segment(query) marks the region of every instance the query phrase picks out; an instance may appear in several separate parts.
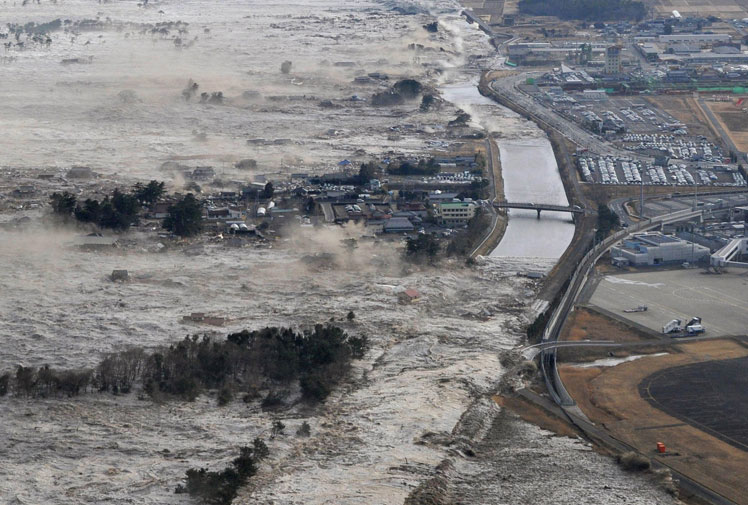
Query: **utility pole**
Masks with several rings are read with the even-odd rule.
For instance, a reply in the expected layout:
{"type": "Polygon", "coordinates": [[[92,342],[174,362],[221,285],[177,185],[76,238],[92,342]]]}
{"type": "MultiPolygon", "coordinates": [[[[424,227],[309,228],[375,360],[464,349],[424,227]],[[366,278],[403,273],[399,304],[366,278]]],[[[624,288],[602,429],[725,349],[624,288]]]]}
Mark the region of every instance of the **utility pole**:
{"type": "Polygon", "coordinates": [[[642,177],[640,177],[640,221],[644,219],[644,214],[643,195],[643,186],[644,186],[642,177]]]}
{"type": "Polygon", "coordinates": [[[694,229],[692,224],[691,229],[691,241],[692,245],[691,264],[692,266],[694,262],[694,229]]]}
{"type": "Polygon", "coordinates": [[[698,185],[695,181],[694,185],[695,191],[694,195],[694,199],[693,210],[695,211],[697,208],[697,195],[698,185]]]}

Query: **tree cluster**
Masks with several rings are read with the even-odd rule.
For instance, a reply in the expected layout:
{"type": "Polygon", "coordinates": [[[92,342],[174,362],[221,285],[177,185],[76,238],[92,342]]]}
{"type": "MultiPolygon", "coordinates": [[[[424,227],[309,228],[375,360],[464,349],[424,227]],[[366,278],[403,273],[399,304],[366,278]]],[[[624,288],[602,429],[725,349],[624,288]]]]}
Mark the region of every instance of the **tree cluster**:
{"type": "Polygon", "coordinates": [[[76,396],[91,389],[118,394],[131,392],[135,384],[142,384],[144,391],[153,398],[178,398],[191,401],[204,391],[210,389],[219,389],[219,403],[229,403],[235,391],[255,392],[261,388],[273,389],[287,387],[296,382],[300,385],[305,400],[313,402],[324,400],[349,370],[351,360],[362,358],[368,347],[368,338],[350,336],[339,327],[330,325],[316,325],[313,330],[297,332],[289,328],[268,327],[255,331],[244,331],[228,335],[223,342],[195,334],[167,347],[150,353],[138,348],[108,355],[92,370],[55,370],[46,365],[39,368],[19,366],[13,374],[0,375],[0,396],[12,391],[18,396],[43,397],[54,395],[76,396]]]}
{"type": "Polygon", "coordinates": [[[460,256],[466,256],[472,252],[491,225],[492,220],[490,214],[483,209],[479,208],[469,222],[466,229],[457,234],[452,238],[447,246],[446,251],[447,255],[451,256],[455,255],[460,256]]]}
{"type": "Polygon", "coordinates": [[[592,21],[621,20],[642,20],[646,15],[646,8],[643,2],[632,0],[556,0],[552,1],[544,0],[520,0],[518,6],[521,13],[540,16],[554,16],[564,19],[578,19],[592,21]]]}
{"type": "Polygon", "coordinates": [[[440,167],[433,157],[427,160],[421,159],[415,164],[407,160],[397,164],[393,163],[388,167],[387,172],[394,175],[433,175],[440,172],[440,167]]]}
{"type": "Polygon", "coordinates": [[[614,212],[605,204],[601,204],[598,206],[597,229],[596,237],[598,241],[604,240],[610,233],[613,230],[620,225],[620,220],[618,215],[614,212]]]}
{"type": "Polygon", "coordinates": [[[245,446],[240,448],[238,457],[232,460],[231,464],[221,471],[209,471],[205,468],[189,469],[186,473],[185,485],[178,485],[174,493],[188,493],[191,497],[199,499],[205,504],[218,505],[230,505],[236,496],[239,488],[247,483],[247,481],[257,473],[260,462],[269,455],[269,450],[263,440],[255,438],[251,447],[245,446]]]}
{"type": "Polygon", "coordinates": [[[192,193],[188,193],[168,209],[168,215],[163,223],[163,228],[181,237],[186,237],[195,235],[199,233],[202,227],[202,206],[192,193]]]}
{"type": "Polygon", "coordinates": [[[490,183],[488,179],[484,178],[477,179],[477,178],[471,181],[467,189],[463,190],[458,194],[458,198],[462,199],[466,198],[470,198],[474,200],[481,200],[489,197],[489,191],[490,183]]]}
{"type": "Polygon", "coordinates": [[[432,234],[419,234],[415,237],[409,237],[407,240],[405,253],[406,259],[416,262],[428,261],[430,263],[434,263],[433,262],[440,251],[440,246],[436,237],[432,234]]]}
{"type": "Polygon", "coordinates": [[[164,183],[153,180],[146,185],[140,183],[136,184],[130,193],[123,193],[116,188],[111,196],[107,196],[101,201],[94,199],[86,199],[83,203],[78,202],[75,196],[68,192],[54,193],[49,197],[54,214],[65,219],[73,218],[78,222],[95,224],[101,227],[121,231],[126,230],[136,221],[142,205],[154,204],[165,192],[164,183]]]}
{"type": "Polygon", "coordinates": [[[140,208],[140,203],[134,194],[123,193],[116,189],[111,196],[107,196],[101,201],[93,199],[86,199],[82,204],[78,202],[75,196],[68,192],[52,194],[50,198],[54,214],[65,219],[73,218],[78,222],[95,224],[103,228],[108,228],[121,231],[127,230],[137,218],[140,208]]]}
{"type": "MultiPolygon", "coordinates": [[[[210,104],[220,105],[224,103],[224,97],[222,91],[212,92],[213,93],[204,92],[200,93],[200,103],[205,104],[205,103],[210,104]]],[[[181,94],[185,101],[189,101],[196,96],[199,90],[199,84],[190,79],[181,94]]]]}
{"type": "Polygon", "coordinates": [[[421,83],[412,79],[406,79],[396,82],[391,89],[377,93],[372,96],[372,106],[382,106],[401,105],[407,100],[413,100],[422,92],[423,88],[421,83]]]}

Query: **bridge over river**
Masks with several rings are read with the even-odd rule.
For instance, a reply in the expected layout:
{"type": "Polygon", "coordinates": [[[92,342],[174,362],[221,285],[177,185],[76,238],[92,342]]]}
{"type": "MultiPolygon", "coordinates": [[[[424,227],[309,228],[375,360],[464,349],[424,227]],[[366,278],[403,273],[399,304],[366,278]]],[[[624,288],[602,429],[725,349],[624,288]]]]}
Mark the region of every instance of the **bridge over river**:
{"type": "Polygon", "coordinates": [[[497,208],[517,209],[536,210],[538,219],[540,218],[541,211],[563,212],[575,214],[584,214],[585,210],[577,206],[570,206],[547,204],[539,204],[528,202],[517,202],[513,203],[507,202],[494,202],[493,206],[497,208]]]}

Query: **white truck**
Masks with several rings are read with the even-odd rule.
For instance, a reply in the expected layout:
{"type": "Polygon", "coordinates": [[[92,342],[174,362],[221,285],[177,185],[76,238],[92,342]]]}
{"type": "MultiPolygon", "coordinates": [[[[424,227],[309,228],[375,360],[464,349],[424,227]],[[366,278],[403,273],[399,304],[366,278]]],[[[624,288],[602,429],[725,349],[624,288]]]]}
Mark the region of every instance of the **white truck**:
{"type": "Polygon", "coordinates": [[[705,328],[702,324],[701,325],[702,321],[700,317],[695,317],[690,320],[686,326],[686,330],[689,335],[693,335],[703,333],[705,332],[705,328]]]}
{"type": "Polygon", "coordinates": [[[663,326],[662,330],[663,334],[674,334],[673,337],[678,337],[688,335],[694,335],[706,332],[705,328],[702,324],[702,319],[699,317],[693,317],[683,326],[681,319],[673,319],[663,326]]]}
{"type": "Polygon", "coordinates": [[[668,334],[682,331],[681,320],[677,319],[673,319],[664,325],[662,331],[663,334],[668,334]]]}

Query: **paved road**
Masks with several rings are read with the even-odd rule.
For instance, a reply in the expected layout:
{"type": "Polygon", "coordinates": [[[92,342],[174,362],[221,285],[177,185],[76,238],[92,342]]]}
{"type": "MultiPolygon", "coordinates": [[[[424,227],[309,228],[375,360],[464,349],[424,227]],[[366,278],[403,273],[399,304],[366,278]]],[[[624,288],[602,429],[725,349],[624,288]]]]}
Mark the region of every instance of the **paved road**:
{"type": "MultiPolygon", "coordinates": [[[[694,207],[695,196],[699,196],[696,201],[704,205],[705,210],[719,210],[726,207],[733,207],[743,205],[748,205],[748,192],[731,192],[727,193],[708,193],[696,195],[684,194],[670,197],[664,196],[644,198],[644,214],[647,218],[659,216],[694,207]],[[716,207],[707,207],[713,203],[716,207]],[[717,201],[723,199],[723,204],[717,201]]],[[[620,218],[622,223],[628,226],[635,224],[636,220],[632,219],[624,209],[624,204],[629,201],[639,201],[639,197],[624,197],[609,201],[608,205],[620,218]]],[[[677,187],[681,190],[690,188],[677,187]]]]}
{"type": "MultiPolygon", "coordinates": [[[[496,183],[496,177],[494,160],[498,158],[497,148],[494,141],[490,137],[486,139],[486,160],[487,164],[486,168],[491,177],[491,191],[493,195],[491,202],[496,202],[501,196],[503,199],[503,195],[498,195],[496,183]]],[[[471,252],[470,257],[474,257],[481,249],[487,241],[491,239],[500,223],[499,217],[493,206],[490,206],[488,210],[492,213],[492,224],[490,229],[487,234],[477,247],[471,252]]]]}

